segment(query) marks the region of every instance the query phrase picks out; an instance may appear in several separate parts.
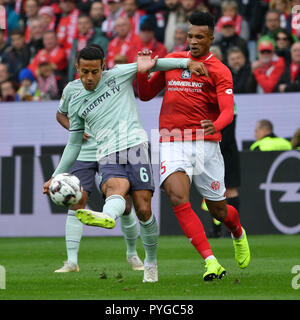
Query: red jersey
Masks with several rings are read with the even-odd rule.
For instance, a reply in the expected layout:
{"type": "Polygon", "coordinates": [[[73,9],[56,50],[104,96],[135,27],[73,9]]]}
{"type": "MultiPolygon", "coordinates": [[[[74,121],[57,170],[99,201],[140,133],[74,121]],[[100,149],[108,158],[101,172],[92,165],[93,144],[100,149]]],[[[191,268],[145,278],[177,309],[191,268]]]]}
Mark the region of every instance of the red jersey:
{"type": "Polygon", "coordinates": [[[165,72],[156,72],[147,82],[147,75],[138,74],[139,97],[143,100],[149,100],[159,93],[164,87],[166,88],[159,118],[159,127],[163,142],[165,137],[167,141],[180,140],[184,137],[185,140],[195,140],[203,138],[197,135],[197,130],[202,129],[200,122],[202,120],[208,119],[212,121],[217,132],[214,134],[205,136],[205,140],[221,141],[221,130],[232,121],[234,112],[233,91],[233,82],[230,70],[211,53],[203,57],[197,58],[193,58],[189,51],[168,54],[167,58],[189,58],[204,63],[210,77],[193,75],[188,69],[176,69],[165,72]],[[180,129],[180,137],[173,132],[180,129]],[[172,135],[167,133],[172,131],[172,135]]]}
{"type": "Polygon", "coordinates": [[[131,43],[130,47],[128,50],[126,55],[129,63],[135,62],[137,60],[137,56],[138,52],[144,50],[142,49],[147,49],[152,51],[152,57],[155,57],[156,55],[160,58],[161,58],[165,57],[168,53],[168,52],[165,46],[161,43],[155,39],[152,39],[148,44],[144,44],[138,35],[135,41],[131,43]]]}
{"type": "Polygon", "coordinates": [[[38,67],[39,62],[42,56],[45,56],[51,63],[55,65],[56,69],[57,70],[62,71],[60,70],[65,70],[67,67],[67,63],[68,63],[66,54],[64,49],[58,46],[55,47],[55,48],[50,51],[48,51],[44,49],[39,50],[28,67],[35,75],[38,67]]]}
{"type": "Polygon", "coordinates": [[[124,40],[118,37],[115,38],[109,42],[107,51],[107,55],[106,64],[108,68],[109,69],[114,68],[115,64],[114,60],[117,55],[127,56],[128,51],[132,43],[135,43],[138,39],[138,38],[135,34],[130,32],[124,40]]]}
{"type": "Polygon", "coordinates": [[[74,9],[69,15],[61,17],[56,31],[57,33],[59,44],[65,49],[67,56],[69,58],[72,48],[73,41],[76,36],[77,32],[77,23],[80,12],[78,9],[74,9]]]}
{"type": "Polygon", "coordinates": [[[274,55],[272,62],[269,65],[258,68],[253,71],[253,74],[258,84],[263,90],[264,93],[272,93],[280,78],[284,71],[285,67],[285,62],[284,58],[274,55]]]}

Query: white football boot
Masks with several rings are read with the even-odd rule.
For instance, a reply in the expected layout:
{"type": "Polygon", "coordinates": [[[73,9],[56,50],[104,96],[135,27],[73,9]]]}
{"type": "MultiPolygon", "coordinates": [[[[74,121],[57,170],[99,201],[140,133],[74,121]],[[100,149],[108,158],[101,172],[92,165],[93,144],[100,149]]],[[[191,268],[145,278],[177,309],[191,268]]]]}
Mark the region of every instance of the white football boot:
{"type": "Polygon", "coordinates": [[[127,260],[130,265],[133,271],[134,270],[144,270],[144,265],[143,263],[137,255],[135,255],[131,257],[127,257],[127,260]]]}
{"type": "Polygon", "coordinates": [[[144,265],[144,275],[143,282],[157,282],[158,280],[158,269],[157,265],[144,265]]]}
{"type": "Polygon", "coordinates": [[[55,270],[55,273],[59,273],[74,272],[79,272],[79,266],[69,261],[65,261],[64,264],[64,266],[59,269],[55,270]]]}

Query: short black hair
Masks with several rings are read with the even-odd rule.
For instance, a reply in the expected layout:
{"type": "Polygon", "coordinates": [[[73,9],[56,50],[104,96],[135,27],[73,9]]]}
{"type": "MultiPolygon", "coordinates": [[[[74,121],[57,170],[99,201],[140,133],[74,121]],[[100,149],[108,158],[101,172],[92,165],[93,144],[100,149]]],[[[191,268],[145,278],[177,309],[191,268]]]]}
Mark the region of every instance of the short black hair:
{"type": "Polygon", "coordinates": [[[209,12],[197,11],[196,11],[192,13],[188,20],[192,25],[201,26],[208,26],[208,28],[212,31],[210,32],[214,32],[215,23],[214,18],[209,12]]]}
{"type": "Polygon", "coordinates": [[[25,35],[24,32],[20,29],[13,29],[10,34],[10,36],[17,35],[21,36],[22,37],[26,36],[25,35]]]}
{"type": "Polygon", "coordinates": [[[80,59],[89,60],[101,60],[101,64],[102,64],[105,56],[104,53],[103,49],[99,46],[95,44],[90,44],[88,45],[80,51],[77,57],[77,62],[79,65],[80,59]]]}
{"type": "Polygon", "coordinates": [[[155,29],[155,27],[153,23],[149,20],[145,20],[141,25],[140,27],[140,31],[154,31],[155,29]]]}

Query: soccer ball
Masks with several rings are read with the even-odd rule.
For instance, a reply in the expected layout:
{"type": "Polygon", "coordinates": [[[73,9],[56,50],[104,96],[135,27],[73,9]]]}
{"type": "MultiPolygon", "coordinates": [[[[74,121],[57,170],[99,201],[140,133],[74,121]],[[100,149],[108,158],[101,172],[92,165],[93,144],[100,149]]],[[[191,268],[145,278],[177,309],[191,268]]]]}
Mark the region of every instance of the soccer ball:
{"type": "Polygon", "coordinates": [[[67,173],[61,173],[54,177],[50,185],[49,190],[49,194],[51,199],[56,205],[65,207],[69,207],[73,205],[78,203],[81,199],[83,190],[79,179],[74,175],[67,173]]]}

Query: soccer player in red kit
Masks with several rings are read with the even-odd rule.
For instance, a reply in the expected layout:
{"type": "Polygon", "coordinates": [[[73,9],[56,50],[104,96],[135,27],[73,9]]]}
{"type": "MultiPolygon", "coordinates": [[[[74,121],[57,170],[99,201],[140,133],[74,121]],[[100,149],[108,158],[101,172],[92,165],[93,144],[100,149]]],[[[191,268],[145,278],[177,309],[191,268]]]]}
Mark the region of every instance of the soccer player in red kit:
{"type": "Polygon", "coordinates": [[[226,273],[213,254],[205,234],[202,223],[191,207],[190,200],[190,185],[193,180],[197,189],[206,200],[207,206],[212,216],[223,223],[232,234],[236,261],[239,267],[243,268],[247,267],[250,261],[250,251],[245,231],[240,224],[239,215],[235,208],[226,204],[224,178],[224,162],[219,145],[221,138],[221,130],[232,122],[234,112],[233,89],[232,75],[228,68],[210,53],[210,46],[213,41],[214,19],[209,13],[196,11],[189,18],[190,25],[188,33],[188,40],[190,51],[171,53],[167,57],[180,58],[189,58],[203,63],[208,73],[202,76],[193,75],[187,70],[175,70],[164,72],[157,72],[148,80],[148,73],[138,73],[139,98],[144,101],[152,99],[165,87],[166,88],[159,118],[159,126],[161,138],[160,149],[160,158],[161,164],[160,183],[170,199],[174,212],[183,231],[190,240],[192,244],[205,260],[206,264],[206,271],[203,276],[206,281],[221,277],[226,273]],[[200,153],[203,155],[203,165],[201,171],[195,170],[198,162],[200,153]],[[202,152],[197,152],[197,146],[202,141],[202,152]],[[204,132],[204,137],[199,133],[204,132]]]}

